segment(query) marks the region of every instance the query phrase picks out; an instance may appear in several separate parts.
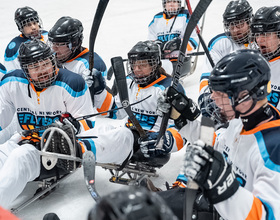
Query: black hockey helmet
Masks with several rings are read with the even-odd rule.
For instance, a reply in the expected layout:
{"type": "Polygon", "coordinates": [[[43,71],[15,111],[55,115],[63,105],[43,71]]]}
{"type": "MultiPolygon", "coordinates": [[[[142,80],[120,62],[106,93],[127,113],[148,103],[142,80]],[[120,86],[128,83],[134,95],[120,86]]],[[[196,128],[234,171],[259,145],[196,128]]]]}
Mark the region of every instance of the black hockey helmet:
{"type": "MultiPolygon", "coordinates": [[[[257,33],[276,32],[280,32],[280,6],[276,6],[272,7],[262,7],[256,11],[256,12],[253,18],[251,26],[251,30],[253,34],[257,33]]],[[[280,34],[278,33],[279,38],[280,38],[280,34]]]]}
{"type": "Polygon", "coordinates": [[[128,72],[131,72],[130,76],[134,79],[135,82],[141,85],[146,85],[153,81],[157,77],[158,71],[158,70],[161,66],[160,56],[161,58],[160,46],[156,43],[153,41],[148,41],[150,40],[146,41],[141,41],[136,44],[128,53],[128,63],[129,65],[128,72]],[[140,77],[136,76],[133,70],[133,66],[134,66],[136,61],[141,61],[141,59],[144,63],[144,61],[148,61],[148,62],[152,68],[152,70],[149,76],[144,77],[140,77]]]}
{"type": "Polygon", "coordinates": [[[256,101],[264,99],[269,94],[271,90],[270,83],[270,79],[271,73],[269,65],[265,58],[264,58],[258,50],[243,49],[231,53],[222,58],[214,67],[209,78],[209,88],[215,91],[220,91],[226,93],[232,100],[233,105],[236,106],[237,105],[236,100],[238,100],[238,96],[241,91],[248,91],[250,96],[256,101]]]}
{"type": "Polygon", "coordinates": [[[23,32],[22,31],[24,26],[28,23],[34,21],[38,23],[41,29],[42,27],[42,23],[37,12],[32,8],[28,6],[24,6],[26,7],[18,8],[15,12],[15,14],[14,19],[19,31],[23,32]]]}
{"type": "Polygon", "coordinates": [[[165,203],[156,193],[150,192],[143,188],[130,187],[128,190],[123,190],[115,192],[101,198],[101,199],[95,206],[88,216],[88,220],[175,220],[177,219],[170,209],[165,205],[165,203]]]}
{"type": "Polygon", "coordinates": [[[49,41],[54,42],[63,42],[72,43],[72,47],[77,47],[81,46],[83,38],[83,26],[81,22],[77,19],[68,16],[64,16],[59,19],[49,31],[48,33],[48,37],[49,41]]]}
{"type": "Polygon", "coordinates": [[[227,23],[245,19],[251,19],[252,17],[253,10],[248,1],[246,0],[233,0],[235,1],[231,1],[227,6],[224,13],[223,14],[223,19],[224,23],[227,23]]]}
{"type": "Polygon", "coordinates": [[[37,39],[33,39],[35,40],[27,41],[25,42],[20,45],[18,59],[20,63],[20,65],[24,72],[27,78],[35,87],[40,88],[40,89],[45,88],[52,84],[53,81],[55,81],[57,75],[56,72],[56,65],[55,56],[53,52],[49,46],[43,42],[37,39]],[[29,68],[32,68],[38,64],[40,62],[45,62],[43,63],[51,62],[52,66],[52,74],[49,78],[49,79],[42,81],[35,81],[30,77],[29,72],[29,68]]]}

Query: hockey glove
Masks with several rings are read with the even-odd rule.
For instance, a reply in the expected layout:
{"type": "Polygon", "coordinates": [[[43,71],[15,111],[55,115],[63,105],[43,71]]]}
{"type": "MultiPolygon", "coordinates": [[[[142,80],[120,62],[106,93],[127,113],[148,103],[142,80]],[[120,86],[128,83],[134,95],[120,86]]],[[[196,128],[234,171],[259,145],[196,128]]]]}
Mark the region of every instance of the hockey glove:
{"type": "Polygon", "coordinates": [[[167,113],[169,110],[171,104],[172,107],[170,118],[174,120],[176,127],[180,129],[181,128],[186,124],[187,124],[187,120],[193,121],[200,115],[200,111],[197,105],[189,98],[172,87],[169,87],[164,93],[159,95],[159,97],[157,101],[157,112],[161,117],[162,113],[159,112],[167,113]],[[165,103],[169,103],[170,105],[168,105],[165,103]]]}
{"type": "Polygon", "coordinates": [[[166,58],[178,57],[178,54],[177,54],[174,56],[173,57],[171,53],[174,51],[179,51],[181,43],[181,39],[180,37],[176,37],[171,40],[166,42],[163,47],[162,49],[163,55],[166,58]]]}
{"type": "Polygon", "coordinates": [[[226,162],[222,154],[214,149],[210,146],[206,146],[204,142],[198,139],[194,144],[187,147],[183,168],[186,177],[190,178],[196,182],[200,187],[205,195],[208,199],[210,203],[215,204],[222,201],[227,199],[233,195],[238,189],[239,183],[236,178],[231,166],[226,162]]]}
{"type": "Polygon", "coordinates": [[[106,83],[104,77],[103,77],[101,72],[94,68],[93,67],[91,74],[91,75],[84,77],[86,82],[89,87],[90,93],[93,100],[94,95],[97,95],[101,93],[106,87],[106,83]]]}
{"type": "Polygon", "coordinates": [[[150,132],[146,135],[148,135],[148,138],[144,140],[140,140],[140,149],[144,156],[147,157],[154,157],[167,155],[171,150],[173,146],[174,140],[174,139],[170,131],[166,131],[164,136],[163,138],[163,142],[162,147],[160,147],[156,146],[156,142],[158,134],[158,132],[150,132]]]}
{"type": "Polygon", "coordinates": [[[78,134],[80,131],[80,123],[68,112],[64,112],[66,113],[62,113],[60,116],[59,121],[63,123],[64,124],[68,124],[72,126],[75,133],[76,134],[78,134]]]}

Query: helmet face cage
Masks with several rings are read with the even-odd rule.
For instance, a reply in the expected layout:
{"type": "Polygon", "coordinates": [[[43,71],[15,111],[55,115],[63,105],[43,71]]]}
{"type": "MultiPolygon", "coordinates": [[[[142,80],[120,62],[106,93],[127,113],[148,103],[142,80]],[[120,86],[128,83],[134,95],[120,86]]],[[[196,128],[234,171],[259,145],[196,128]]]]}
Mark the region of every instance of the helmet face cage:
{"type": "Polygon", "coordinates": [[[66,62],[75,51],[77,48],[78,47],[73,47],[71,42],[52,42],[49,40],[47,41],[48,45],[52,48],[56,55],[56,58],[57,62],[62,63],[66,62]]]}
{"type": "Polygon", "coordinates": [[[224,113],[222,113],[221,109],[217,106],[215,102],[211,97],[211,93],[209,89],[209,88],[200,96],[199,97],[198,104],[201,110],[203,116],[210,117],[215,123],[216,124],[223,124],[227,122],[227,119],[224,113]]]}
{"type": "Polygon", "coordinates": [[[134,59],[130,57],[127,63],[127,67],[129,75],[135,82],[136,83],[142,85],[144,84],[145,85],[149,84],[155,77],[157,73],[160,60],[158,59],[160,58],[152,59],[146,59],[140,60],[134,59]],[[150,70],[150,72],[148,75],[144,75],[138,74],[136,72],[138,69],[143,71],[147,70],[146,71],[150,70]]]}
{"type": "Polygon", "coordinates": [[[33,62],[27,63],[22,65],[22,69],[23,69],[26,76],[30,83],[32,83],[36,88],[43,89],[48,87],[56,80],[57,74],[56,70],[57,70],[56,66],[56,62],[55,55],[53,54],[43,59],[33,62]]]}
{"type": "Polygon", "coordinates": [[[70,59],[77,49],[82,45],[83,35],[83,27],[81,22],[77,19],[72,18],[68,16],[65,16],[60,18],[50,30],[48,34],[48,42],[49,44],[53,49],[56,53],[58,62],[63,63],[70,59]]]}
{"type": "Polygon", "coordinates": [[[249,43],[250,35],[251,34],[250,27],[251,20],[250,18],[246,18],[244,19],[232,21],[224,21],[224,29],[225,33],[234,43],[241,44],[249,43]]]}
{"type": "Polygon", "coordinates": [[[179,14],[180,11],[182,6],[181,5],[181,0],[162,0],[163,10],[164,13],[171,17],[176,15],[179,14]],[[178,3],[178,7],[172,7],[168,9],[166,7],[166,3],[168,3],[171,2],[178,3]]]}
{"type": "Polygon", "coordinates": [[[37,11],[27,6],[25,7],[19,8],[16,10],[14,19],[17,26],[20,32],[21,32],[27,37],[32,39],[41,37],[41,31],[43,27],[42,21],[38,15],[37,11]],[[31,34],[24,33],[24,27],[29,25],[34,22],[37,23],[39,27],[39,29],[38,33],[34,34],[31,33],[31,34]]]}
{"type": "Polygon", "coordinates": [[[279,56],[280,52],[280,31],[278,31],[276,32],[256,33],[251,34],[251,46],[252,48],[260,51],[264,57],[268,60],[270,60],[277,56],[279,56]]]}

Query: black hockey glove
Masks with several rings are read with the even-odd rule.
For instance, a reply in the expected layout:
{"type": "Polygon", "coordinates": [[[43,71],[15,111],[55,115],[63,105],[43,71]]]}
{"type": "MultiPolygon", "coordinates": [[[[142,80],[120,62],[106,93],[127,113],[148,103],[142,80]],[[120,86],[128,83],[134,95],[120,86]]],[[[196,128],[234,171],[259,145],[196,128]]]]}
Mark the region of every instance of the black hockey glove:
{"type": "Polygon", "coordinates": [[[154,157],[166,155],[170,152],[173,146],[174,141],[174,137],[172,135],[170,131],[166,131],[163,138],[163,142],[162,147],[160,147],[156,146],[157,136],[158,136],[158,132],[150,132],[146,135],[148,135],[148,138],[145,140],[138,139],[140,140],[140,149],[142,153],[143,153],[145,157],[154,157]]]}
{"type": "Polygon", "coordinates": [[[172,108],[170,118],[174,120],[176,127],[180,129],[182,127],[186,124],[187,124],[187,120],[193,121],[200,115],[200,111],[197,105],[189,98],[172,87],[169,87],[165,92],[159,95],[157,102],[157,113],[161,116],[169,111],[169,110],[172,105],[172,108]]]}
{"type": "Polygon", "coordinates": [[[231,166],[226,162],[222,154],[214,149],[210,146],[206,146],[204,142],[198,139],[194,144],[187,147],[183,168],[185,175],[189,178],[193,180],[199,185],[202,190],[204,194],[208,199],[210,203],[215,204],[222,201],[227,199],[233,195],[237,191],[239,187],[239,183],[236,178],[231,166]]]}
{"type": "Polygon", "coordinates": [[[66,113],[62,113],[60,116],[59,121],[63,123],[64,124],[68,124],[72,126],[74,131],[75,131],[75,134],[78,134],[80,131],[80,123],[68,112],[64,112],[66,113]]]}
{"type": "Polygon", "coordinates": [[[92,98],[93,100],[94,95],[97,95],[101,93],[106,87],[106,83],[104,77],[103,77],[101,72],[94,68],[93,67],[91,75],[86,77],[86,79],[85,79],[89,88],[92,98]]]}
{"type": "Polygon", "coordinates": [[[171,40],[166,42],[163,47],[162,50],[164,58],[165,57],[172,53],[174,51],[179,51],[181,43],[181,41],[182,41],[180,37],[176,37],[171,40]]]}

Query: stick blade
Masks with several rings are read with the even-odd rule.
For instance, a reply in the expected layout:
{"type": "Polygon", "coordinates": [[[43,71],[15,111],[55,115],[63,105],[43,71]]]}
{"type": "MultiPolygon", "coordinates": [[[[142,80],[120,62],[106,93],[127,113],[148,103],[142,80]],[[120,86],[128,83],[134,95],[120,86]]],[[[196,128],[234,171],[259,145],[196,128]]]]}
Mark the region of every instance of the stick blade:
{"type": "Polygon", "coordinates": [[[96,160],[94,155],[92,151],[86,151],[83,155],[83,160],[82,165],[83,163],[84,178],[86,185],[92,197],[95,201],[97,201],[101,198],[100,197],[96,191],[95,186],[95,168],[96,160]]]}

